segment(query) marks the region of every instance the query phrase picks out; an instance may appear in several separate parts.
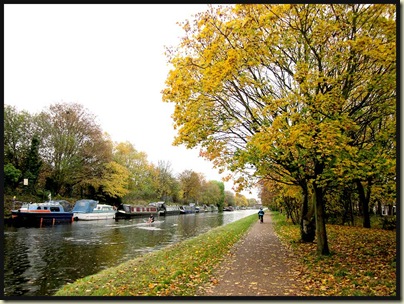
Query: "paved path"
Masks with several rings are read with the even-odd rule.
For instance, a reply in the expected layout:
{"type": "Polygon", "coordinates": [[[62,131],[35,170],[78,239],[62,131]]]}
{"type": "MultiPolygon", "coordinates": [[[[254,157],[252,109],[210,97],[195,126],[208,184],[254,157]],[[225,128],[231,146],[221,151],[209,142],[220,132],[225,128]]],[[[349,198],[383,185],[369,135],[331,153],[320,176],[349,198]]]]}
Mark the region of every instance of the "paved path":
{"type": "Polygon", "coordinates": [[[257,222],[252,226],[243,239],[238,242],[232,249],[225,261],[221,263],[213,273],[215,278],[211,284],[205,287],[199,292],[198,296],[300,296],[302,288],[296,274],[292,272],[294,259],[290,252],[280,241],[274,231],[270,212],[266,211],[264,218],[264,223],[259,223],[257,218],[257,222]]]}

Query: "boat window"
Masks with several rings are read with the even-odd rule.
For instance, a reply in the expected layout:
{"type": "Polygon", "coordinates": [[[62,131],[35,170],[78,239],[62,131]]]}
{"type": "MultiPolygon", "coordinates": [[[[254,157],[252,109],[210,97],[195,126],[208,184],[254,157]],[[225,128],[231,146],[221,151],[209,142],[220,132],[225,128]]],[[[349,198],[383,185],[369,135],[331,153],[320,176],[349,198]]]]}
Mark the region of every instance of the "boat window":
{"type": "Polygon", "coordinates": [[[49,208],[46,206],[45,205],[44,210],[47,210],[49,208]]]}
{"type": "Polygon", "coordinates": [[[41,207],[39,206],[38,205],[37,210],[41,210],[41,207]]]}
{"type": "MultiPolygon", "coordinates": [[[[72,211],[75,212],[80,212],[89,213],[94,211],[94,210],[97,206],[97,201],[84,199],[83,200],[79,200],[75,203],[72,211]]],[[[68,206],[63,206],[66,211],[70,211],[71,209],[70,205],[69,208],[65,208],[68,206]]]]}
{"type": "Polygon", "coordinates": [[[50,211],[55,212],[59,212],[60,210],[60,208],[58,207],[50,207],[50,211]]]}

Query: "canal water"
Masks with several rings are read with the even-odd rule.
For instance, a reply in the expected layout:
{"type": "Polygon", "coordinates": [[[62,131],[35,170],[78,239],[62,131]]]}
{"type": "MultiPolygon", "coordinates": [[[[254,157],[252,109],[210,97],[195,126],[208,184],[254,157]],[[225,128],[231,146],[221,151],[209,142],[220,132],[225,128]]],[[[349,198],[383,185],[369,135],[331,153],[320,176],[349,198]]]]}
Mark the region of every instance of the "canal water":
{"type": "Polygon", "coordinates": [[[4,233],[4,296],[48,296],[54,294],[61,286],[78,279],[98,272],[106,268],[112,267],[143,254],[164,248],[169,245],[206,232],[215,227],[225,225],[257,212],[256,210],[241,210],[221,213],[214,212],[156,217],[156,222],[151,225],[145,223],[146,218],[136,218],[129,220],[122,220],[78,221],[72,223],[39,228],[18,228],[6,226],[4,233]]]}

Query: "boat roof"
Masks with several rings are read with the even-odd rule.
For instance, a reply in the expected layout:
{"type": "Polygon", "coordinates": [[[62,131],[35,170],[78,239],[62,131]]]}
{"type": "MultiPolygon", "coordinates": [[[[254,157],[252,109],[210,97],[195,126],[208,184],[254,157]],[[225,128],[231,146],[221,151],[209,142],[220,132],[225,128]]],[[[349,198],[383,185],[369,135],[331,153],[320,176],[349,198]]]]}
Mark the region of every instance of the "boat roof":
{"type": "Polygon", "coordinates": [[[41,205],[39,206],[46,205],[59,205],[65,203],[70,203],[65,200],[51,200],[53,201],[48,201],[40,203],[32,202],[25,202],[24,205],[41,205]]]}
{"type": "Polygon", "coordinates": [[[21,209],[25,209],[25,208],[29,210],[37,209],[39,207],[52,207],[50,206],[56,207],[54,206],[62,207],[62,210],[67,212],[71,210],[71,206],[69,202],[65,200],[52,200],[54,201],[49,201],[41,203],[34,203],[30,202],[28,203],[24,203],[21,207],[21,209]]]}

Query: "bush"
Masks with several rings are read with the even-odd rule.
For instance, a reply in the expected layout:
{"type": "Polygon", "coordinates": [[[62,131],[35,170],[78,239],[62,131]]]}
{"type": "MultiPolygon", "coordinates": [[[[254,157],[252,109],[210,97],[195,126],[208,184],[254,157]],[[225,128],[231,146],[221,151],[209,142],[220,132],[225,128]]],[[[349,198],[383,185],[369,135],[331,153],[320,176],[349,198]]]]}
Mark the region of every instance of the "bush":
{"type": "Polygon", "coordinates": [[[390,216],[384,216],[380,219],[381,223],[382,229],[388,230],[392,230],[396,229],[396,216],[394,215],[390,216]]]}

